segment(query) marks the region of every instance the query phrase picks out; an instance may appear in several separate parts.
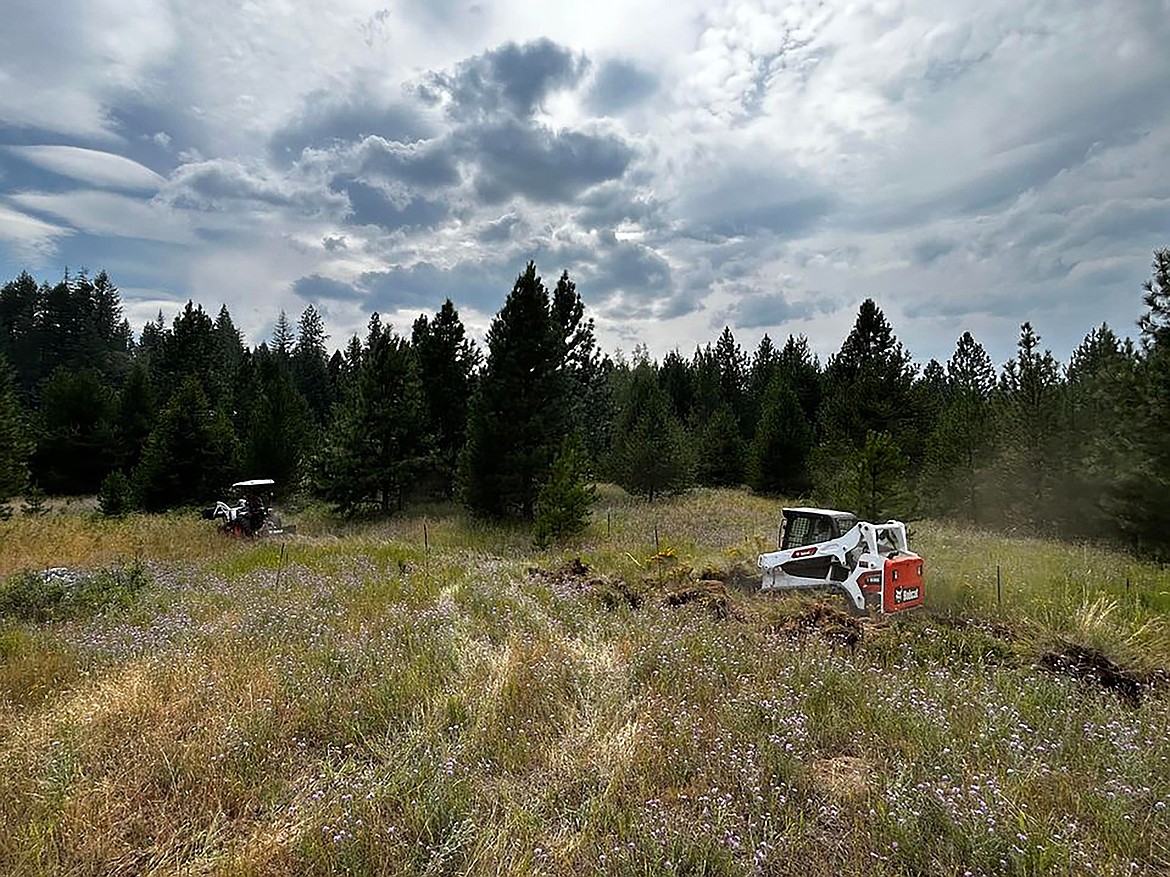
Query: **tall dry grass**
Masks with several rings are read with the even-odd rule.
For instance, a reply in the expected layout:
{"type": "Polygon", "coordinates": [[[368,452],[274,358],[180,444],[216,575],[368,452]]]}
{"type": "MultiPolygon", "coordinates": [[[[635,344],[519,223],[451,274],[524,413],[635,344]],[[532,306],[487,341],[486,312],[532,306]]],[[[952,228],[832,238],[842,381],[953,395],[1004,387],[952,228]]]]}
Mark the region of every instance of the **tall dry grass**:
{"type": "Polygon", "coordinates": [[[0,872],[7,874],[867,874],[1159,874],[1170,866],[1170,739],[1164,694],[1133,705],[1092,682],[1040,669],[1035,650],[1057,635],[1165,666],[1156,600],[1166,574],[1133,560],[1040,541],[1010,540],[933,524],[916,525],[914,543],[928,559],[933,606],[915,618],[867,625],[854,648],[791,624],[807,602],[730,591],[734,614],[721,618],[700,601],[672,607],[662,598],[673,582],[707,566],[748,562],[773,539],[779,505],[730,491],[706,491],[649,506],[609,490],[578,547],[535,554],[523,529],[484,526],[437,507],[389,522],[337,526],[321,515],[281,552],[279,543],[227,543],[201,522],[165,519],[112,522],[50,520],[62,538],[59,554],[24,534],[5,567],[106,564],[122,556],[142,556],[152,576],[133,604],[46,624],[6,621],[0,632],[0,872]],[[575,553],[644,598],[636,609],[574,579],[528,575],[529,566],[556,567],[575,553]],[[1121,567],[1142,583],[1144,599],[1114,582],[1121,567]],[[994,593],[994,564],[1012,588],[1002,608],[994,593]]]}

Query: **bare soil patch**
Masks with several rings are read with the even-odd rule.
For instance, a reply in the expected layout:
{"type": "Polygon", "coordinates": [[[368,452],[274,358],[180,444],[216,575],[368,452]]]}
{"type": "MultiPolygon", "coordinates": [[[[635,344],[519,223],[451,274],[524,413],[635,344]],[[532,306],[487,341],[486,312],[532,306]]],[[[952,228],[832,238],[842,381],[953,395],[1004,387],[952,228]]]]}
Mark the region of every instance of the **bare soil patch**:
{"type": "Polygon", "coordinates": [[[862,620],[825,601],[817,601],[806,606],[799,612],[781,620],[772,626],[772,630],[792,638],[799,638],[811,635],[818,635],[831,643],[844,645],[855,650],[865,637],[865,626],[862,620]]]}
{"type": "Polygon", "coordinates": [[[1066,675],[1115,693],[1124,701],[1136,707],[1162,681],[1153,674],[1135,671],[1122,666],[1099,650],[1073,643],[1066,642],[1041,654],[1039,663],[1045,670],[1066,675]]]}
{"type": "Polygon", "coordinates": [[[626,606],[631,609],[638,609],[643,603],[641,594],[629,587],[627,583],[619,579],[614,579],[596,572],[578,557],[562,566],[551,570],[534,567],[527,569],[530,580],[543,582],[556,594],[563,597],[587,595],[594,596],[610,609],[626,606]]]}

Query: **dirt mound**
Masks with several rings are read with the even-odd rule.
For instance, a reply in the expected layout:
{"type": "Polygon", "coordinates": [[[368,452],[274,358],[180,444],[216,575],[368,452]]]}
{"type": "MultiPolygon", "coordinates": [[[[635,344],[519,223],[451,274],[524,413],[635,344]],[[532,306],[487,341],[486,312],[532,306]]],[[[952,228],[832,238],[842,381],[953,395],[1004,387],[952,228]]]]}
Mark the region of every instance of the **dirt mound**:
{"type": "Polygon", "coordinates": [[[741,562],[737,562],[726,568],[707,566],[699,574],[699,580],[720,582],[729,588],[748,593],[753,593],[758,590],[760,583],[760,573],[758,569],[741,562]]]}
{"type": "Polygon", "coordinates": [[[795,638],[816,634],[833,643],[838,643],[855,650],[864,638],[864,627],[860,619],[852,616],[832,604],[822,601],[818,601],[807,606],[798,613],[783,619],[773,626],[773,631],[795,638]]]}
{"type": "Polygon", "coordinates": [[[1155,680],[1148,674],[1136,672],[1123,667],[1098,650],[1073,643],[1064,643],[1057,648],[1044,652],[1039,659],[1040,665],[1051,672],[1064,674],[1114,692],[1131,705],[1139,705],[1147,693],[1153,688],[1155,680]]]}
{"type": "Polygon", "coordinates": [[[664,595],[664,602],[671,607],[677,607],[697,603],[707,608],[716,619],[725,620],[732,618],[743,620],[732,603],[726,586],[723,581],[702,579],[696,582],[678,587],[664,595]]]}
{"type": "Polygon", "coordinates": [[[532,567],[528,569],[529,579],[546,584],[554,594],[564,597],[588,594],[594,596],[610,609],[625,606],[636,610],[642,603],[642,597],[623,581],[613,579],[595,572],[578,557],[554,570],[532,567]]]}

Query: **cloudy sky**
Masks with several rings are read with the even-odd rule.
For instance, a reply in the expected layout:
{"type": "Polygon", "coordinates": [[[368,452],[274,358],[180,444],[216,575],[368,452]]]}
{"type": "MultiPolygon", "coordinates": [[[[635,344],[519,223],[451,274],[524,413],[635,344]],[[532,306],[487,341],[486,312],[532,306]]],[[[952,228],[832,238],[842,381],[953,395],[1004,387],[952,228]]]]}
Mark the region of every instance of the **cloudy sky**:
{"type": "Polygon", "coordinates": [[[617,0],[548,4],[502,0],[333,0],[329,3],[241,0],[8,0],[0,33],[0,280],[24,270],[55,281],[66,266],[111,272],[134,326],[192,296],[214,312],[225,301],[252,342],[265,338],[280,308],[294,316],[314,301],[338,345],[376,309],[401,327],[450,296],[472,328],[482,332],[530,257],[549,281],[568,268],[610,349],[644,343],[657,355],[710,340],[728,323],[742,344],[803,331],[822,355],[837,349],[864,297],[875,297],[916,359],[947,358],[962,330],[971,329],[999,362],[1010,355],[1020,321],[1030,320],[1061,359],[1090,327],[1103,321],[1131,332],[1154,248],[1170,243],[1170,0],[1006,0],[909,2],[617,0]]]}

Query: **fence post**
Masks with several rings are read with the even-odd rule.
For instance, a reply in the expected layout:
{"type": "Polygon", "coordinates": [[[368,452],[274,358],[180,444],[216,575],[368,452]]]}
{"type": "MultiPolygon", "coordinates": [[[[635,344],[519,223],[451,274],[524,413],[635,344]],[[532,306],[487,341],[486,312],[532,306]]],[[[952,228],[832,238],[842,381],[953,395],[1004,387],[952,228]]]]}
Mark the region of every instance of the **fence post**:
{"type": "Polygon", "coordinates": [[[1001,567],[997,563],[996,570],[997,600],[999,610],[1002,611],[1002,584],[1001,567]]]}
{"type": "Polygon", "coordinates": [[[424,572],[429,575],[429,534],[427,521],[425,517],[423,522],[424,540],[424,572]]]}

